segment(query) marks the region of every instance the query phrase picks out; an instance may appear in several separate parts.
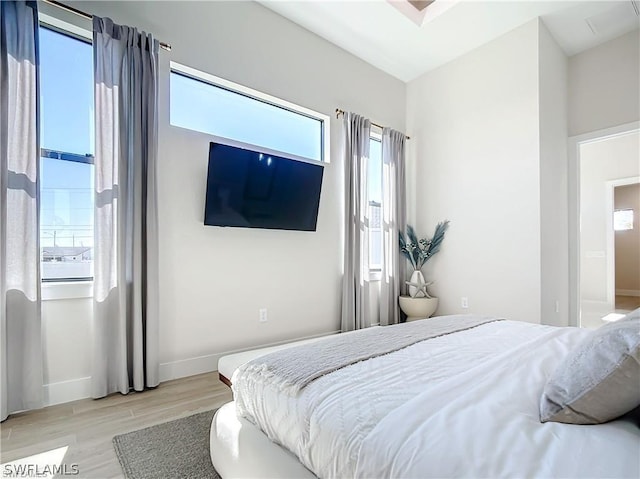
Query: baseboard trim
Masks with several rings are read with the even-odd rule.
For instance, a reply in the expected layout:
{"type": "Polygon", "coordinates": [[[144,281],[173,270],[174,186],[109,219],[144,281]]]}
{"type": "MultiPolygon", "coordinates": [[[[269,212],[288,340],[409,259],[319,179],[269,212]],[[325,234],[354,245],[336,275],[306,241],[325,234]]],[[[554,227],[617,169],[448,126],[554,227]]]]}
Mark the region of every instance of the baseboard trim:
{"type": "MultiPolygon", "coordinates": [[[[230,354],[266,347],[275,346],[296,341],[332,335],[341,331],[334,331],[288,340],[265,344],[192,358],[164,363],[160,364],[160,382],[216,371],[220,357],[230,354]]],[[[85,377],[76,379],[47,384],[43,385],[44,393],[44,406],[51,406],[91,397],[91,377],[85,377]]]]}
{"type": "Polygon", "coordinates": [[[43,385],[44,391],[44,406],[50,406],[82,399],[89,398],[91,395],[91,377],[85,377],[76,379],[47,384],[43,385]]]}
{"type": "Polygon", "coordinates": [[[588,300],[582,300],[580,303],[581,310],[586,308],[594,310],[609,310],[615,307],[606,301],[588,300]]]}
{"type": "Polygon", "coordinates": [[[270,347],[293,342],[336,334],[341,332],[338,330],[331,332],[296,338],[288,340],[270,343],[244,348],[217,353],[188,359],[169,362],[160,364],[160,382],[216,371],[217,369],[218,360],[225,355],[237,353],[254,349],[270,347]]]}
{"type": "Polygon", "coordinates": [[[632,290],[620,289],[616,289],[615,294],[618,295],[625,296],[640,297],[640,290],[632,290]]]}

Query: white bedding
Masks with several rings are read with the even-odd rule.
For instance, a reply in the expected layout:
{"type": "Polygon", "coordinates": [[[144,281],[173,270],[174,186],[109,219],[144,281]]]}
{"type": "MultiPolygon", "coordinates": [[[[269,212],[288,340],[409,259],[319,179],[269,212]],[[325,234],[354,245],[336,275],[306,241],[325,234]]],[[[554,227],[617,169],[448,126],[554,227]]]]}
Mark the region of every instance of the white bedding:
{"type": "Polygon", "coordinates": [[[313,381],[295,398],[282,394],[274,387],[249,374],[236,373],[232,379],[238,414],[256,424],[274,441],[296,454],[302,463],[320,477],[532,477],[639,477],[640,435],[636,426],[621,420],[597,426],[575,426],[552,423],[541,424],[538,419],[538,402],[546,379],[563,356],[589,332],[573,328],[556,328],[511,321],[503,321],[422,342],[396,352],[352,365],[313,381]]]}

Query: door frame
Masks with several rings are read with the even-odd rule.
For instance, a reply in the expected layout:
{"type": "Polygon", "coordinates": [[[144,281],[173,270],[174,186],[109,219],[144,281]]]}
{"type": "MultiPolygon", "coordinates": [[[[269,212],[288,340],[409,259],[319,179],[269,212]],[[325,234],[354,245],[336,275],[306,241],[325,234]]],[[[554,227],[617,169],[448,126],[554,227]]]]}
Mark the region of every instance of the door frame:
{"type": "Polygon", "coordinates": [[[580,147],[585,144],[609,139],[635,132],[640,132],[640,120],[613,127],[569,137],[568,142],[568,162],[569,228],[569,326],[580,326],[580,315],[581,311],[580,300],[580,147]]]}

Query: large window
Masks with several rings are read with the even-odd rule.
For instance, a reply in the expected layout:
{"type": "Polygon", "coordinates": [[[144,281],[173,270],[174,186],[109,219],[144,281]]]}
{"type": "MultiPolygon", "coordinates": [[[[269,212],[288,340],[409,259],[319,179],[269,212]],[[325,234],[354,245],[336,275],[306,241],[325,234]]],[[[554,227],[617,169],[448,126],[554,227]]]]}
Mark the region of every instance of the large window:
{"type": "Polygon", "coordinates": [[[382,156],[382,150],[381,139],[378,137],[370,137],[370,156],[368,164],[368,172],[369,216],[369,226],[370,230],[369,243],[369,271],[380,271],[382,264],[382,156]]]}
{"type": "Polygon", "coordinates": [[[43,26],[40,30],[40,54],[41,114],[40,135],[41,149],[40,182],[41,193],[40,230],[42,275],[43,281],[77,280],[90,279],[93,275],[93,130],[94,101],[93,62],[91,45],[85,41],[55,31],[43,26]]]}
{"type": "Polygon", "coordinates": [[[326,161],[325,154],[327,119],[324,115],[201,72],[176,64],[172,63],[170,103],[170,121],[172,125],[242,142],[281,152],[290,156],[319,161],[326,161]]]}

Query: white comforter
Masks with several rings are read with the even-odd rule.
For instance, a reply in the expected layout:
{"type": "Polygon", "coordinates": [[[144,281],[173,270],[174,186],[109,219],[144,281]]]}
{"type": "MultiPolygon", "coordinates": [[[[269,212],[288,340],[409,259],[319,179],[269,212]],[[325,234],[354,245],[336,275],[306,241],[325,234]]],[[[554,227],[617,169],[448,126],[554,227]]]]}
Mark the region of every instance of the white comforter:
{"type": "Polygon", "coordinates": [[[509,321],[502,321],[422,342],[393,353],[349,366],[314,381],[295,398],[282,394],[272,385],[256,376],[238,373],[232,378],[238,413],[256,424],[273,440],[296,454],[302,463],[320,477],[404,478],[455,477],[640,477],[640,436],[637,426],[622,420],[596,426],[575,426],[553,423],[540,423],[538,417],[539,399],[546,379],[564,355],[583,338],[587,331],[571,328],[556,328],[509,321]]]}

